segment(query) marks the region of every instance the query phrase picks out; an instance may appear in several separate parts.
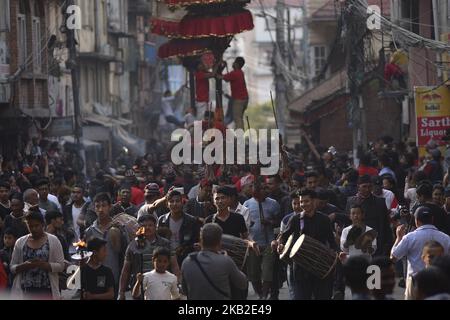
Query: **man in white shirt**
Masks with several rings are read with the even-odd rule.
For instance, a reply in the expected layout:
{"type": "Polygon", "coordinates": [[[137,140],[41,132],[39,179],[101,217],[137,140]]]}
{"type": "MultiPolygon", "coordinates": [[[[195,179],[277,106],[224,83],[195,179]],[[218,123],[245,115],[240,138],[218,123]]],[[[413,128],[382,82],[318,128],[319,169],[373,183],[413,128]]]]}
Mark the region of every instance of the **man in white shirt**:
{"type": "Polygon", "coordinates": [[[47,197],[48,201],[53,202],[57,207],[60,212],[62,212],[62,207],[58,199],[55,195],[49,193],[47,197]]]}
{"type": "Polygon", "coordinates": [[[396,231],[397,238],[391,252],[391,258],[394,260],[398,260],[406,256],[408,261],[406,286],[405,293],[405,299],[409,300],[413,299],[412,276],[425,268],[425,265],[422,259],[422,251],[427,241],[434,240],[441,244],[446,255],[450,252],[450,237],[444,233],[439,231],[433,224],[433,214],[429,207],[421,206],[415,212],[415,222],[417,226],[416,230],[405,235],[406,226],[404,225],[398,227],[396,231]]]}
{"type": "Polygon", "coordinates": [[[141,285],[144,290],[144,300],[176,300],[180,299],[180,294],[177,286],[178,282],[177,277],[173,274],[167,271],[170,263],[170,251],[166,248],[159,247],[154,250],[152,259],[154,267],[154,270],[146,273],[144,275],[140,274],[136,275],[138,280],[135,285],[133,291],[133,298],[138,299],[141,294],[141,285]]]}
{"type": "Polygon", "coordinates": [[[350,218],[352,221],[352,225],[347,227],[343,229],[340,241],[340,246],[342,251],[346,256],[350,257],[358,255],[364,255],[369,259],[376,250],[377,246],[377,242],[376,237],[372,240],[371,244],[367,243],[368,246],[364,248],[357,248],[357,239],[367,232],[373,229],[365,225],[364,220],[364,213],[362,207],[358,205],[352,205],[350,212],[350,218]],[[358,230],[360,234],[356,234],[358,230]]]}

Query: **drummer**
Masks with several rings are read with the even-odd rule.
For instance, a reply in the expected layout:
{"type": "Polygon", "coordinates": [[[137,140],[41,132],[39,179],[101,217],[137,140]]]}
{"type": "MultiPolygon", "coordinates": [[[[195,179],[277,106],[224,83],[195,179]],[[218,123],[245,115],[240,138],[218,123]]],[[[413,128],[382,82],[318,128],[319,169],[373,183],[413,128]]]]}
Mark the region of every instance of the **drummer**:
{"type": "MultiPolygon", "coordinates": [[[[125,293],[130,285],[134,284],[138,273],[142,274],[153,270],[152,258],[154,249],[158,247],[163,247],[170,250],[170,240],[160,237],[156,232],[156,226],[157,222],[155,217],[150,214],[143,214],[138,220],[139,226],[144,228],[145,242],[141,249],[137,239],[133,239],[128,246],[125,253],[125,259],[121,274],[120,281],[119,300],[125,300],[125,293]],[[143,265],[141,265],[141,261],[143,261],[143,265]]],[[[170,260],[172,273],[179,277],[179,268],[175,254],[172,252],[170,260]]]]}
{"type": "Polygon", "coordinates": [[[229,208],[231,204],[231,199],[233,192],[230,187],[226,186],[216,188],[213,194],[213,198],[214,204],[217,209],[217,213],[209,216],[205,219],[205,223],[218,223],[223,230],[223,234],[231,235],[243,239],[247,239],[248,235],[248,230],[243,216],[235,212],[230,211],[229,208]]]}
{"type": "MultiPolygon", "coordinates": [[[[293,216],[290,220],[286,229],[281,235],[280,242],[278,246],[278,252],[283,253],[284,245],[291,234],[294,234],[294,242],[300,237],[300,235],[304,234],[320,242],[334,250],[338,249],[337,248],[330,219],[327,216],[316,211],[316,200],[317,196],[315,191],[306,189],[299,192],[300,205],[303,211],[299,214],[293,216]]],[[[320,279],[311,273],[305,270],[298,265],[294,263],[294,295],[296,300],[310,300],[314,297],[317,300],[328,300],[332,298],[333,284],[333,274],[331,274],[324,279],[320,279]]]]}
{"type": "MultiPolygon", "coordinates": [[[[284,232],[288,225],[290,220],[294,215],[298,215],[302,213],[302,208],[300,204],[300,201],[297,189],[290,194],[293,212],[288,214],[282,219],[280,227],[280,234],[284,232]]],[[[293,264],[288,262],[287,269],[287,282],[289,290],[291,300],[295,300],[294,287],[294,283],[293,264]]],[[[272,242],[272,249],[276,250],[278,243],[277,239],[272,242]]]]}

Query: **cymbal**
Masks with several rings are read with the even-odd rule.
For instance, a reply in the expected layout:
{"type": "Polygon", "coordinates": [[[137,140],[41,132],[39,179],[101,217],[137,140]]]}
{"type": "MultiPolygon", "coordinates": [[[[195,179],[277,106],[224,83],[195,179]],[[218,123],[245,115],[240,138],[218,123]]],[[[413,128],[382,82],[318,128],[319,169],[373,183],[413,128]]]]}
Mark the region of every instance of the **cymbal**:
{"type": "Polygon", "coordinates": [[[365,245],[368,241],[370,245],[371,243],[378,235],[377,231],[373,229],[372,229],[365,232],[358,237],[355,242],[355,248],[360,249],[362,249],[364,245],[364,243],[365,245]]]}
{"type": "MultiPolygon", "coordinates": [[[[83,260],[80,253],[75,253],[77,254],[74,254],[70,257],[74,260],[79,261],[83,260]]],[[[88,251],[87,250],[84,254],[84,259],[89,258],[92,254],[92,252],[88,251]]]]}

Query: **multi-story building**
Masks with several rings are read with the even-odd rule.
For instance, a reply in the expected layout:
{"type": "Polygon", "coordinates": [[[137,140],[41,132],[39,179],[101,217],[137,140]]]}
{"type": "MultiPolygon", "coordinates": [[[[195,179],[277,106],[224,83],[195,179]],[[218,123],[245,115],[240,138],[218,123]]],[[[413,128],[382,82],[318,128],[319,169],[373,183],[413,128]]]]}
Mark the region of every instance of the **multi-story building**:
{"type": "MultiPolygon", "coordinates": [[[[81,29],[75,31],[77,50],[76,64],[79,76],[79,87],[80,105],[83,122],[83,138],[87,141],[91,140],[102,144],[104,152],[102,159],[111,158],[114,147],[126,146],[136,154],[143,154],[146,148],[144,138],[149,138],[148,117],[156,67],[156,46],[149,37],[149,17],[151,13],[151,0],[75,0],[74,4],[79,6],[81,15],[81,29]]],[[[0,115],[1,151],[5,154],[14,154],[13,149],[21,149],[28,138],[39,131],[45,137],[56,136],[51,130],[43,130],[50,119],[55,123],[63,124],[68,128],[63,135],[73,135],[73,125],[72,120],[74,112],[71,73],[65,66],[68,59],[67,41],[64,31],[66,18],[63,13],[68,2],[60,0],[0,0],[0,115]]]]}
{"type": "MultiPolygon", "coordinates": [[[[450,44],[450,1],[414,0],[392,0],[392,21],[398,25],[425,38],[437,40],[450,44]]],[[[407,106],[405,118],[408,125],[409,136],[414,138],[416,134],[414,87],[419,86],[425,86],[436,87],[442,84],[449,79],[450,59],[450,54],[443,52],[437,52],[434,50],[415,47],[408,47],[409,60],[408,71],[408,93],[409,102],[407,106]]],[[[402,39],[401,35],[396,37],[397,40],[401,45],[402,39]]],[[[450,82],[447,82],[447,87],[450,91],[450,82]]]]}
{"type": "Polygon", "coordinates": [[[48,32],[48,6],[53,5],[59,1],[27,0],[1,0],[0,5],[0,134],[2,138],[0,144],[0,152],[7,157],[15,155],[17,149],[21,149],[27,141],[32,129],[40,128],[42,120],[48,120],[51,114],[50,105],[54,103],[49,101],[48,91],[49,83],[48,46],[50,38],[48,32]]]}
{"type": "MultiPolygon", "coordinates": [[[[312,137],[314,142],[319,145],[326,146],[333,145],[344,151],[352,150],[353,144],[352,130],[349,126],[348,104],[350,97],[350,93],[348,89],[348,61],[340,2],[332,0],[305,0],[306,13],[305,38],[309,54],[306,59],[306,90],[293,99],[288,106],[291,122],[287,124],[289,146],[302,142],[298,127],[302,126],[312,137]]],[[[378,37],[372,37],[365,46],[365,74],[360,74],[363,78],[360,95],[360,106],[364,107],[365,132],[367,136],[367,141],[373,141],[381,135],[392,135],[397,140],[401,138],[401,117],[402,113],[401,102],[396,99],[381,99],[378,94],[383,91],[383,75],[379,70],[379,51],[383,45],[378,37]],[[383,126],[383,132],[379,132],[381,122],[383,126]]],[[[389,17],[390,13],[390,1],[383,0],[383,15],[389,17]]],[[[389,47],[390,37],[386,34],[384,45],[385,49],[389,47]]],[[[370,1],[369,4],[380,4],[380,1],[370,1]]]]}

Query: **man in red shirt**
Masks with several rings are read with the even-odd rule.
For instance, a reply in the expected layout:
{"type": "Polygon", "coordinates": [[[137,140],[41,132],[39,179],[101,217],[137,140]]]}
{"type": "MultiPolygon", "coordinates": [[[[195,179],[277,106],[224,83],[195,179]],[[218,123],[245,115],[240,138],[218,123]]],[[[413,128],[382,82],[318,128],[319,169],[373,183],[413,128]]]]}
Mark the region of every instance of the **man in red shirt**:
{"type": "Polygon", "coordinates": [[[230,83],[232,100],[233,115],[233,119],[235,123],[235,128],[238,129],[239,128],[244,129],[243,115],[248,105],[248,94],[246,86],[245,77],[242,68],[245,64],[245,60],[241,57],[237,57],[233,64],[233,71],[229,72],[229,73],[218,77],[222,77],[225,81],[230,83]]]}
{"type": "Polygon", "coordinates": [[[195,73],[196,100],[196,120],[203,120],[205,112],[207,109],[209,101],[209,79],[215,76],[213,73],[209,72],[203,62],[200,62],[195,73]]]}

